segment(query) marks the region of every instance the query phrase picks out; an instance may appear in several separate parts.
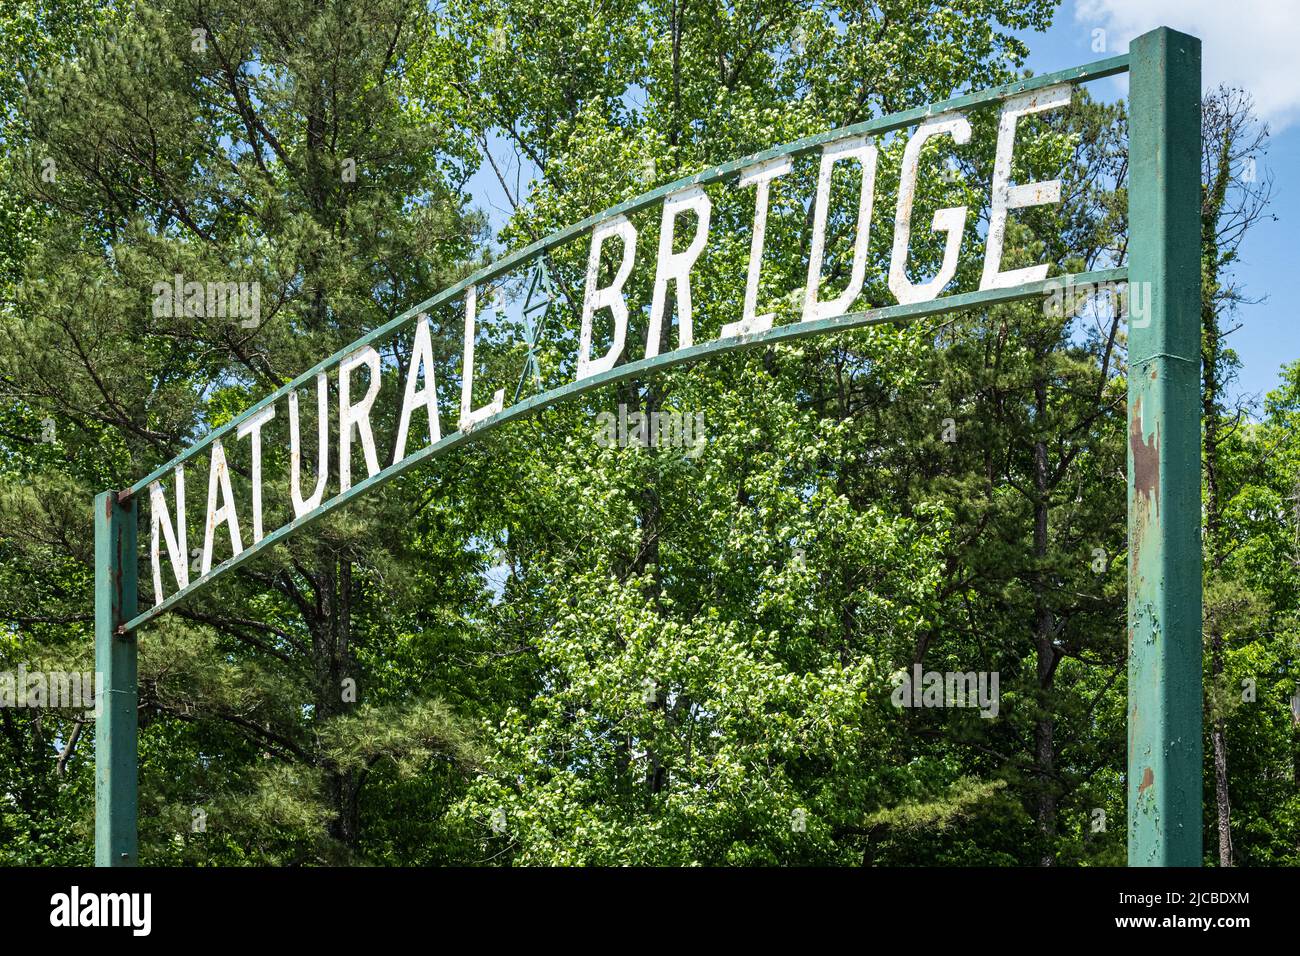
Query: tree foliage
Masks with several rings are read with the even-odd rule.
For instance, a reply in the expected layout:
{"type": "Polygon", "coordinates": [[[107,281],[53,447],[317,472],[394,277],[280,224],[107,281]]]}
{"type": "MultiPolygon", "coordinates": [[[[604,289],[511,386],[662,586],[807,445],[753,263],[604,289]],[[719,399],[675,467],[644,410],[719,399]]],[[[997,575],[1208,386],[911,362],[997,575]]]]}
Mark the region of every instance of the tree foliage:
{"type": "MultiPolygon", "coordinates": [[[[1110,865],[1124,861],[1126,325],[1106,299],[1057,309],[1035,301],[741,352],[595,392],[518,422],[401,479],[229,575],[141,633],[141,857],[146,863],[1110,865]],[[893,706],[896,676],[913,668],[1000,675],[999,711],[893,706]],[[682,410],[705,425],[701,449],[623,447],[597,441],[600,412],[682,410]]],[[[965,4],[668,0],[592,3],[217,0],[0,4],[1,73],[0,350],[0,666],[85,667],[91,653],[92,495],[133,482],[319,360],[495,257],[662,183],[783,142],[1017,78],[1028,50],[1015,34],[1049,25],[1049,0],[971,0],[965,4]],[[259,283],[259,321],[156,312],[152,287],[173,277],[259,283]],[[489,239],[465,185],[483,154],[512,204],[505,229],[489,239]]],[[[1216,563],[1207,578],[1207,712],[1225,736],[1237,863],[1295,863],[1300,849],[1300,741],[1292,715],[1300,593],[1300,364],[1251,420],[1209,399],[1216,432],[1216,563]]],[[[1126,239],[1126,111],[1078,92],[1068,110],[1021,120],[1015,181],[1062,179],[1063,202],[1012,217],[1004,269],[1048,261],[1064,272],[1123,264],[1126,239]]],[[[88,862],[94,728],[80,714],[0,710],[0,858],[8,862],[88,862]]],[[[977,111],[970,145],[927,147],[914,223],[954,204],[971,209],[955,289],[978,284],[997,114],[977,111]]],[[[760,296],[779,322],[797,320],[807,270],[815,157],[774,185],[760,296]]],[[[692,281],[697,342],[715,336],[743,298],[753,191],[713,188],[714,238],[692,281]]],[[[537,358],[546,385],[569,379],[585,247],[552,256],[557,291],[537,358]]],[[[884,303],[903,135],[883,139],[861,307],[884,303]]],[[[842,168],[833,178],[823,283],[838,290],[849,278],[859,172],[842,168]]],[[[524,357],[517,341],[488,340],[480,356],[487,378],[513,389],[524,357]]],[[[646,299],[659,224],[645,221],[630,298],[646,299]]],[[[912,273],[932,274],[942,254],[940,237],[914,226],[912,273]]],[[[1206,259],[1206,288],[1227,288],[1232,233],[1206,259]]],[[[458,349],[460,315],[433,315],[438,354],[458,349]]],[[[1214,746],[1207,744],[1207,835],[1215,828],[1214,746]]],[[[634,320],[625,355],[645,354],[645,324],[634,320]]],[[[268,498],[289,499],[284,480],[268,479],[268,498]]]]}

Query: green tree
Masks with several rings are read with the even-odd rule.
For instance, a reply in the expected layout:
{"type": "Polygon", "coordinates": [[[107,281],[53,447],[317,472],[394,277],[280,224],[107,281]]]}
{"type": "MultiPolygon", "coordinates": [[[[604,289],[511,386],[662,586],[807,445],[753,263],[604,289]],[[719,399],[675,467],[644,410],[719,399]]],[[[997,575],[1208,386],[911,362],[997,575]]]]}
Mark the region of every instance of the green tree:
{"type": "Polygon", "coordinates": [[[1224,569],[1232,545],[1224,531],[1224,514],[1234,489],[1225,486],[1221,460],[1224,441],[1243,422],[1244,408],[1229,409],[1227,392],[1240,362],[1224,341],[1231,331],[1223,326],[1246,300],[1244,292],[1232,277],[1241,241],[1256,222],[1267,216],[1272,178],[1255,174],[1256,166],[1267,150],[1268,128],[1256,121],[1250,97],[1242,91],[1221,87],[1202,101],[1203,172],[1202,233],[1202,380],[1203,462],[1205,507],[1206,637],[1209,645],[1210,713],[1210,751],[1212,755],[1219,865],[1234,865],[1229,781],[1227,716],[1235,693],[1225,671],[1229,632],[1244,644],[1259,632],[1264,616],[1262,597],[1224,569]]]}
{"type": "MultiPolygon", "coordinates": [[[[463,209],[464,145],[449,117],[415,104],[407,73],[419,44],[438,24],[422,3],[393,0],[364,5],[307,2],[197,3],[178,1],[119,5],[111,21],[44,59],[41,70],[23,75],[4,141],[19,204],[42,211],[13,298],[4,308],[0,369],[6,399],[29,417],[52,419],[58,440],[7,483],[0,515],[0,535],[15,567],[40,579],[44,617],[75,622],[81,649],[90,648],[90,499],[99,488],[126,486],[314,361],[457,278],[474,258],[479,221],[463,209]],[[183,281],[255,283],[261,295],[252,312],[232,317],[161,308],[157,286],[183,281]]],[[[372,778],[415,762],[470,761],[471,744],[434,685],[395,694],[380,662],[402,631],[389,620],[381,584],[387,563],[412,560],[405,541],[373,536],[368,521],[394,523],[411,503],[398,496],[296,541],[270,562],[236,576],[141,637],[143,859],[208,859],[223,846],[249,860],[341,859],[363,848],[361,794],[372,778]],[[190,825],[194,808],[206,808],[206,830],[190,825]]],[[[29,588],[9,619],[22,623],[34,593],[29,588]]],[[[26,34],[14,39],[21,53],[35,57],[26,34]]]]}

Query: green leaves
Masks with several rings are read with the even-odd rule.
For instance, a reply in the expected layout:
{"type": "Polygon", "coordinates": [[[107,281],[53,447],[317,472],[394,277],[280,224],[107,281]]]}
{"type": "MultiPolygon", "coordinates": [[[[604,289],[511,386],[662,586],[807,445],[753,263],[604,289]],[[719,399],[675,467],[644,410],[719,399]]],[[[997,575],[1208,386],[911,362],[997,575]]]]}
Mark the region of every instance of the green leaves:
{"type": "MultiPolygon", "coordinates": [[[[241,570],[142,637],[142,835],[145,861],[176,863],[592,864],[699,865],[1118,862],[1123,839],[1124,374],[1120,323],[1076,321],[1028,303],[721,357],[565,403],[414,472],[241,570]],[[918,662],[930,670],[1000,674],[998,719],[957,708],[895,708],[890,677],[918,662]],[[701,447],[598,442],[599,414],[679,412],[700,425],[701,447]]],[[[88,501],[93,490],[125,484],[342,345],[457,279],[492,251],[463,187],[485,149],[516,154],[497,171],[513,209],[495,244],[513,249],[655,185],[781,142],[1014,78],[1026,51],[1012,33],[1046,25],[1056,5],[1042,0],[976,0],[939,9],[927,4],[651,3],[334,3],[258,0],[203,7],[154,1],[98,13],[79,5],[0,7],[0,85],[15,108],[4,123],[0,324],[0,589],[7,597],[0,668],[41,655],[78,661],[89,649],[88,501]],[[154,313],[154,282],[258,281],[263,321],[251,328],[218,316],[154,313]]],[[[1234,487],[1223,517],[1235,548],[1212,609],[1237,641],[1219,690],[1231,723],[1236,807],[1258,859],[1293,860],[1296,811],[1278,772],[1295,750],[1286,693],[1297,632],[1292,503],[1298,371],[1258,425],[1233,432],[1222,464],[1234,487]],[[1265,706],[1228,705],[1236,682],[1252,675],[1265,706]]],[[[1005,265],[1097,263],[1123,251],[1123,111],[1078,95],[1071,110],[1024,121],[1015,180],[1064,178],[1065,205],[1025,211],[1010,228],[1005,265]]],[[[70,719],[5,714],[0,789],[21,801],[0,811],[6,858],[81,861],[90,805],[89,737],[58,779],[51,750],[70,739],[70,719]]],[[[712,186],[714,239],[692,276],[698,342],[740,313],[754,193],[712,186]]],[[[797,322],[807,276],[812,157],[774,184],[758,308],[797,322]]],[[[976,114],[970,147],[927,149],[918,225],[941,205],[986,203],[994,114],[976,114]],[[961,165],[951,182],[929,175],[951,159],[961,165]]],[[[569,376],[585,247],[555,252],[556,295],[538,358],[548,384],[569,376]]],[[[842,164],[833,179],[824,282],[828,294],[847,280],[859,173],[842,164]]],[[[885,302],[892,202],[876,202],[862,304],[885,302]]],[[[514,388],[524,353],[484,333],[482,380],[514,388]]],[[[880,142],[879,196],[894,195],[902,138],[880,142]]],[[[937,266],[938,237],[916,226],[911,265],[918,277],[937,266]]],[[[972,225],[956,283],[972,284],[982,238],[972,225]]],[[[436,351],[456,348],[456,314],[438,319],[436,351]]],[[[654,251],[659,224],[639,222],[642,260],[654,251]]]]}

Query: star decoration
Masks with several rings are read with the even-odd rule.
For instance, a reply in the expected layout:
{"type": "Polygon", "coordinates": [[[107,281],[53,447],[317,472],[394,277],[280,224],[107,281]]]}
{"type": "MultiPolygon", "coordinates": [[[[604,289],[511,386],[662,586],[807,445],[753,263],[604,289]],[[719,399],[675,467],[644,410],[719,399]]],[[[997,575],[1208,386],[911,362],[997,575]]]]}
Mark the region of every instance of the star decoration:
{"type": "Polygon", "coordinates": [[[517,402],[525,382],[531,374],[538,392],[543,391],[543,383],[538,360],[538,350],[545,328],[545,323],[550,304],[554,296],[554,287],[544,255],[538,258],[536,266],[530,276],[522,312],[524,324],[524,338],[528,348],[525,365],[513,399],[517,402]]]}

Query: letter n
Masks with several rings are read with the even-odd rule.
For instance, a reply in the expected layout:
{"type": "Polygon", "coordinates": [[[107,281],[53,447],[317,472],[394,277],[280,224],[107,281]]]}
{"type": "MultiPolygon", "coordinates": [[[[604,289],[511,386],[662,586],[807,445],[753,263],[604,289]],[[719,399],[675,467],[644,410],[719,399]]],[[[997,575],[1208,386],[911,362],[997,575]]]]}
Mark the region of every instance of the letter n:
{"type": "Polygon", "coordinates": [[[171,520],[160,479],[150,483],[151,519],[151,552],[155,602],[155,606],[163,601],[163,589],[160,556],[160,527],[163,534],[173,574],[179,589],[183,589],[189,585],[189,574],[186,524],[184,470],[183,464],[174,468],[176,514],[174,526],[171,520]]]}

